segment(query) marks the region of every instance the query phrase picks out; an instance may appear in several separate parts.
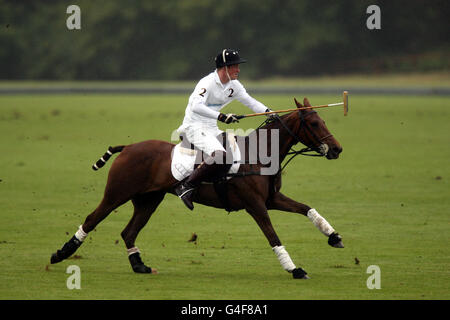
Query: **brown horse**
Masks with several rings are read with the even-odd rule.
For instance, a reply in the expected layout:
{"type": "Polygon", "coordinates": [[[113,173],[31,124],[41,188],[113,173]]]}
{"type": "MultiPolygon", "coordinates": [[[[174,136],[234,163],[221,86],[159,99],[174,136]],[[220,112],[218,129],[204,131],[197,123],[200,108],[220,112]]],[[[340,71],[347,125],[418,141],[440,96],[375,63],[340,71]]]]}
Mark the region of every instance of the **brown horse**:
{"type": "MultiPolygon", "coordinates": [[[[129,254],[129,258],[133,271],[140,273],[157,273],[155,269],[146,266],[140,258],[139,249],[135,247],[135,241],[138,235],[167,193],[175,194],[174,189],[180,182],[171,175],[171,152],[175,145],[168,142],[156,140],[148,140],[143,142],[112,148],[97,162],[100,168],[113,153],[120,152],[110,169],[103,199],[95,210],[89,214],[75,235],[51,256],[51,263],[57,263],[69,257],[75,252],[87,235],[91,231],[116,208],[131,200],[134,206],[134,214],[121,234],[129,254]]],[[[343,247],[341,237],[318,212],[307,205],[294,201],[281,193],[281,167],[273,175],[260,175],[261,169],[268,166],[259,162],[251,164],[246,161],[240,165],[239,172],[225,183],[226,202],[218,193],[213,184],[202,184],[197,190],[193,198],[194,202],[214,207],[235,211],[245,209],[254,219],[264,234],[284,269],[293,274],[294,278],[308,279],[307,273],[302,269],[295,266],[274,230],[267,211],[271,209],[300,213],[308,217],[318,229],[328,237],[328,243],[334,247],[343,247]]],[[[278,130],[279,144],[279,164],[289,155],[292,147],[300,142],[308,147],[302,150],[315,151],[328,159],[337,159],[343,149],[326,127],[324,122],[314,110],[301,110],[301,109],[268,122],[265,126],[255,130],[245,139],[244,149],[249,149],[252,134],[260,140],[261,129],[278,130]]],[[[304,106],[294,99],[298,109],[304,106]]],[[[310,106],[306,97],[303,105],[310,106]]],[[[269,135],[268,144],[272,143],[269,135]]]]}

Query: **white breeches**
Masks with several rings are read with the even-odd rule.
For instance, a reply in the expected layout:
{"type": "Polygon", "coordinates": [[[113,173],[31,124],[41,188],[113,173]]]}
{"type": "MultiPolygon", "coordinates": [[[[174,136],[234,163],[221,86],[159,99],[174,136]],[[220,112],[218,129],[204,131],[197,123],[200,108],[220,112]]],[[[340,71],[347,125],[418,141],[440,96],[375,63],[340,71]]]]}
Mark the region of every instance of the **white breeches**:
{"type": "Polygon", "coordinates": [[[222,145],[222,143],[218,140],[217,136],[223,132],[217,128],[217,130],[199,126],[194,128],[191,127],[186,129],[185,132],[186,137],[190,143],[191,143],[196,147],[201,150],[206,154],[210,156],[214,151],[218,150],[226,152],[222,145]]]}

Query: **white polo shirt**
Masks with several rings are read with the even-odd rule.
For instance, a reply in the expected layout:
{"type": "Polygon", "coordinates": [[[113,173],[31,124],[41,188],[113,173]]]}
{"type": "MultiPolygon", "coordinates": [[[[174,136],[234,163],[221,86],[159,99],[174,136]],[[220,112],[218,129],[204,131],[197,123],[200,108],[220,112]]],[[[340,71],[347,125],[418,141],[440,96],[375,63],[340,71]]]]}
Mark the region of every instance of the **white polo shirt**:
{"type": "Polygon", "coordinates": [[[182,125],[176,130],[180,133],[192,130],[202,129],[212,134],[220,133],[217,124],[217,119],[221,109],[231,102],[236,99],[248,107],[256,113],[261,113],[266,111],[266,106],[250,96],[246,91],[242,84],[237,80],[232,80],[223,85],[220,79],[216,69],[215,71],[206,76],[199,81],[190,97],[185,113],[185,116],[182,125]]]}

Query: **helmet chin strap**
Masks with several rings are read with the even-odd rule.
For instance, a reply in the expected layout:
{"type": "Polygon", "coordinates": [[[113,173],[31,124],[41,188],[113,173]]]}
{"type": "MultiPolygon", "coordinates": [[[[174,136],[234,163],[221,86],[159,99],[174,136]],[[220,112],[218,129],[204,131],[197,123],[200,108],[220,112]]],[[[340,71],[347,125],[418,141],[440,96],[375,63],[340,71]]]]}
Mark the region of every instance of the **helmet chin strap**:
{"type": "Polygon", "coordinates": [[[226,66],[225,65],[226,74],[230,82],[232,80],[230,76],[228,71],[228,67],[226,66]]]}
{"type": "MultiPolygon", "coordinates": [[[[222,52],[222,56],[224,64],[226,63],[226,50],[225,48],[222,52]]],[[[226,74],[228,78],[229,81],[231,81],[231,78],[229,74],[227,65],[225,65],[226,74]]]]}

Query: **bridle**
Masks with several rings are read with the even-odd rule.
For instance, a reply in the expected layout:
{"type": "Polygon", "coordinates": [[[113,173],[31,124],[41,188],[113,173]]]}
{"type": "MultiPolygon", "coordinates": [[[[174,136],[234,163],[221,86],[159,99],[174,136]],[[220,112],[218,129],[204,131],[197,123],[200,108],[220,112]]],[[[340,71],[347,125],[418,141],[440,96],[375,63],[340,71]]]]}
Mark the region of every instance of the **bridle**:
{"type": "MultiPolygon", "coordinates": [[[[333,136],[331,133],[323,137],[318,137],[316,133],[311,128],[306,121],[306,118],[312,114],[316,113],[316,110],[311,110],[304,115],[299,109],[298,113],[300,121],[299,128],[299,132],[303,127],[307,130],[316,142],[316,146],[309,146],[302,142],[298,136],[298,135],[293,132],[277,114],[275,119],[279,121],[284,128],[295,141],[294,145],[300,143],[301,143],[307,146],[299,150],[294,150],[292,146],[290,151],[285,155],[292,155],[283,166],[280,171],[281,172],[287,165],[292,159],[299,155],[310,156],[322,157],[327,155],[328,149],[328,145],[324,143],[326,139],[333,136]],[[317,152],[312,154],[309,152],[317,152]]],[[[264,122],[264,124],[270,121],[275,121],[271,119],[269,119],[264,122]]]]}
{"type": "MultiPolygon", "coordinates": [[[[319,153],[319,155],[311,155],[314,156],[326,156],[326,152],[324,152],[321,148],[322,145],[324,145],[324,141],[328,138],[333,136],[331,133],[323,137],[319,138],[316,134],[311,128],[305,120],[306,117],[317,112],[314,110],[312,110],[305,114],[301,113],[301,111],[298,111],[300,119],[300,129],[303,126],[311,135],[317,143],[317,146],[313,147],[309,147],[308,145],[304,152],[311,151],[315,151],[319,153]]],[[[298,142],[302,143],[301,142],[296,136],[297,143],[298,142]]]]}
{"type": "MultiPolygon", "coordinates": [[[[308,124],[305,119],[310,115],[317,112],[314,109],[304,114],[298,109],[298,113],[300,121],[299,127],[299,131],[301,130],[302,126],[309,132],[314,139],[318,146],[307,146],[300,150],[294,150],[292,146],[290,151],[285,155],[292,155],[287,161],[278,171],[277,175],[281,174],[284,169],[292,159],[299,155],[310,156],[322,157],[327,155],[328,150],[328,146],[324,144],[324,140],[334,135],[330,134],[323,137],[318,137],[308,124]],[[313,154],[309,152],[317,152],[313,154]]],[[[298,143],[301,143],[305,145],[300,139],[286,124],[277,114],[275,117],[269,118],[264,121],[257,129],[259,129],[265,125],[273,122],[278,120],[281,124],[295,141],[294,145],[298,143]]],[[[232,177],[243,177],[251,175],[260,175],[261,173],[257,171],[250,171],[248,172],[228,173],[227,176],[232,177]]]]}

